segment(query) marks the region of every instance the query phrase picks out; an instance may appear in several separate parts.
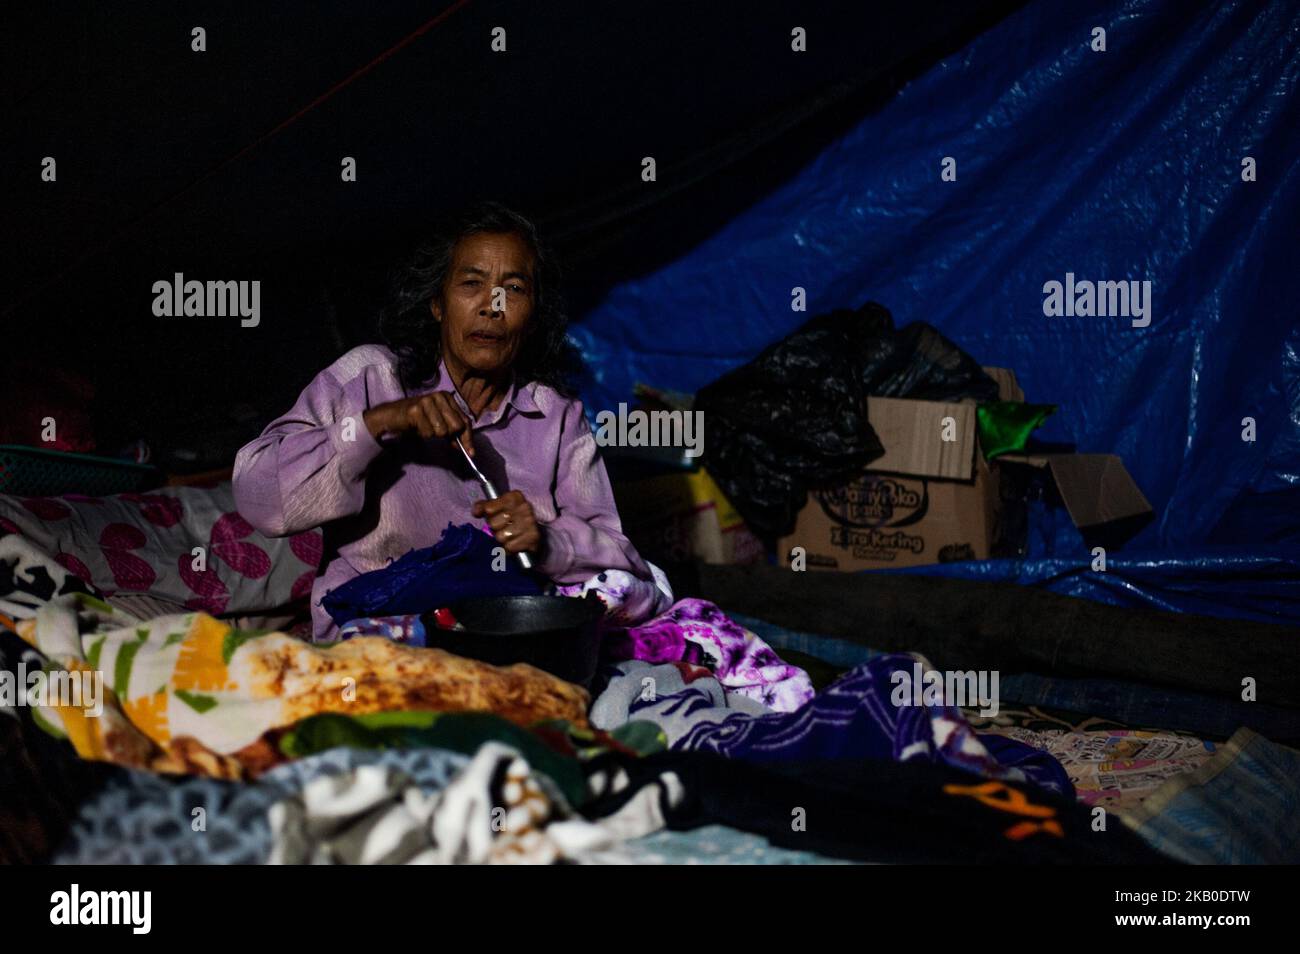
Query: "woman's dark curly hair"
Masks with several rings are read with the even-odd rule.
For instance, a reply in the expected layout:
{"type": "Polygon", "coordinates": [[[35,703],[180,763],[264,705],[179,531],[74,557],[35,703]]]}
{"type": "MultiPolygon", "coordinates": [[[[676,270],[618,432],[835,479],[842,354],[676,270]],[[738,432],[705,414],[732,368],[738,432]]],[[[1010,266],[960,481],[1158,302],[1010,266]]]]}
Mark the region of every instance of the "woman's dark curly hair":
{"type": "Polygon", "coordinates": [[[420,243],[408,262],[391,276],[389,299],[380,317],[380,333],[397,358],[400,381],[408,393],[436,383],[441,352],[440,328],[430,309],[431,301],[443,294],[458,242],[479,233],[517,235],[527,244],[535,259],[534,305],[531,332],[526,336],[513,367],[520,384],[536,380],[570,396],[573,392],[572,381],[580,365],[577,352],[566,336],[567,319],[559,289],[559,269],[549,249],[541,241],[532,222],[500,204],[489,201],[446,220],[434,234],[420,243]]]}

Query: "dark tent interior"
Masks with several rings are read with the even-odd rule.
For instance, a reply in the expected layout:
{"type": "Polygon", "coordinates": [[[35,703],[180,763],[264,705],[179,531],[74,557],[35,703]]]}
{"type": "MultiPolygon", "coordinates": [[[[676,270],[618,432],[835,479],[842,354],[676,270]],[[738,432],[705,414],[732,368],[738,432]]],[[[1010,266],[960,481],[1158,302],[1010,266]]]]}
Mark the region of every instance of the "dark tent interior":
{"type": "Polygon", "coordinates": [[[385,4],[373,11],[342,3],[307,24],[293,12],[230,7],[203,11],[209,35],[223,37],[197,58],[187,41],[193,12],[165,4],[143,4],[124,22],[119,11],[91,6],[70,25],[56,9],[10,41],[11,121],[25,149],[70,157],[77,185],[53,195],[9,175],[14,286],[4,311],[38,346],[73,340],[59,362],[96,382],[95,432],[100,449],[144,437],[159,447],[193,450],[215,465],[225,462],[335,354],[372,338],[386,273],[430,227],[433,216],[478,198],[500,200],[537,220],[572,276],[565,287],[575,317],[592,308],[608,288],[680,256],[788,176],[874,101],[1015,5],[949,2],[890,12],[810,7],[800,22],[826,45],[816,58],[789,57],[787,11],[660,4],[653,13],[601,3],[571,4],[560,17],[528,18],[501,56],[477,40],[513,16],[510,4],[385,4]],[[134,289],[174,272],[263,276],[268,319],[247,342],[220,325],[159,326],[134,289]],[[652,149],[662,171],[654,190],[640,180],[640,158],[652,149]],[[344,188],[337,159],[354,155],[360,175],[344,188]]]}
{"type": "MultiPolygon", "coordinates": [[[[1263,0],[926,0],[905,4],[395,2],[371,5],[77,3],[13,10],[3,41],[7,279],[0,370],[0,708],[0,861],[219,863],[401,861],[1295,863],[1300,852],[1300,322],[1286,285],[1300,266],[1300,6],[1263,0]],[[561,266],[568,341],[581,359],[568,396],[520,380],[474,429],[482,484],[441,433],[390,471],[404,444],[368,417],[397,368],[380,324],[401,266],[451,215],[488,200],[528,217],[561,266]],[[361,783],[373,764],[403,771],[346,838],[324,828],[323,779],[361,783]],[[472,814],[450,843],[438,819],[512,805],[506,770],[527,772],[549,813],[527,837],[472,814]],[[358,835],[408,793],[438,794],[397,850],[358,835]],[[83,674],[100,707],[34,698],[53,672],[83,674]],[[217,838],[159,827],[160,806],[203,802],[217,838]],[[216,282],[258,289],[255,311],[208,313],[216,282]],[[513,548],[499,518],[536,526],[538,544],[513,548]],[[323,687],[326,670],[355,680],[343,703],[323,687]],[[789,804],[837,824],[791,829],[789,804]],[[979,784],[1026,808],[1012,819],[979,784]]],[[[445,343],[449,407],[473,400],[445,343]]]]}

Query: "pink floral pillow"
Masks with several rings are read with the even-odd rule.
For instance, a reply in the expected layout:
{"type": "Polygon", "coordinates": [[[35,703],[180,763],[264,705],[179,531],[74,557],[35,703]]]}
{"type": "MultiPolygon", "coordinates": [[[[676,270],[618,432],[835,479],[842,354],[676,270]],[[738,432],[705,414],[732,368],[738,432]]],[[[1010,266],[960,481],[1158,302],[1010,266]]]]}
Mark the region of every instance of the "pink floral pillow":
{"type": "Polygon", "coordinates": [[[255,614],[276,610],[308,595],[323,554],[321,531],[311,531],[286,538],[269,538],[254,529],[236,510],[229,482],[213,488],[181,487],[103,497],[76,496],[23,498],[0,495],[0,528],[23,535],[62,566],[107,596],[139,594],[181,607],[219,614],[255,614]]]}

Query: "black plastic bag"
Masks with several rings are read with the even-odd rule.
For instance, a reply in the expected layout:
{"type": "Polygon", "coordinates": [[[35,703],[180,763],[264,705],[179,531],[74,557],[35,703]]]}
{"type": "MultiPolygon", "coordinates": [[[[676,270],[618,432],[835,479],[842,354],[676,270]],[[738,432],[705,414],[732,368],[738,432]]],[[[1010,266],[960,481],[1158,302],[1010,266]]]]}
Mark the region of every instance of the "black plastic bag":
{"type": "Polygon", "coordinates": [[[917,322],[896,331],[889,311],[872,301],[855,311],[843,309],[809,319],[800,329],[699,391],[694,408],[703,412],[707,436],[703,462],[753,532],[769,540],[790,532],[810,486],[847,479],[882,454],[884,449],[867,420],[865,398],[870,395],[936,400],[997,399],[997,386],[971,358],[927,324],[917,322]]]}

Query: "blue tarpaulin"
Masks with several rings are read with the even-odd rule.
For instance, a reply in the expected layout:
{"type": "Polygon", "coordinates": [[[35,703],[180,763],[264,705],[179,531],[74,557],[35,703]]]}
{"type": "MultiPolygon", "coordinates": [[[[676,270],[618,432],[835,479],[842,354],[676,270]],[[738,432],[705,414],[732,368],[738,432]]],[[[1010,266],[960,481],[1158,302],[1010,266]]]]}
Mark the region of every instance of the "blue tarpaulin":
{"type": "Polygon", "coordinates": [[[1230,615],[1300,619],[1300,312],[1292,286],[1300,272],[1300,108],[1300,4],[1251,1],[1132,0],[1128,2],[1031,3],[918,77],[779,188],[674,263],[615,288],[572,332],[595,374],[584,398],[591,410],[629,400],[634,382],[694,392],[823,311],[879,300],[899,322],[927,320],[984,364],[1013,368],[1029,400],[1060,405],[1038,436],[1089,452],[1118,452],[1155,510],[1155,520],[1109,563],[1112,576],[1084,573],[1086,552],[1067,518],[1037,512],[1027,560],[944,565],[927,571],[1039,582],[1092,598],[1230,615]],[[1150,282],[1149,316],[1047,316],[1048,282],[1150,282]],[[807,312],[791,310],[795,288],[806,290],[807,312]]]}

